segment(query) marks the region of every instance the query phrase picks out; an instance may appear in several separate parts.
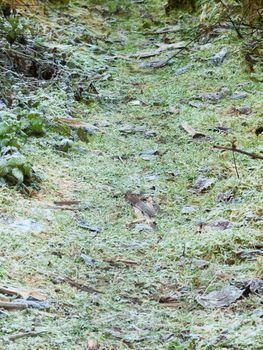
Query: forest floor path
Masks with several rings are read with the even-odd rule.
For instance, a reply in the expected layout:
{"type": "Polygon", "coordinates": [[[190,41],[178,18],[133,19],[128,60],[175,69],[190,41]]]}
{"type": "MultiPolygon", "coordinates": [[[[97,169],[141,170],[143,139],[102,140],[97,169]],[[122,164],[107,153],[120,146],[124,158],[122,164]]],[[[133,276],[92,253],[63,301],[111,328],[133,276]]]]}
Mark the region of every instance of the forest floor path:
{"type": "Polygon", "coordinates": [[[225,308],[204,308],[202,296],[230,285],[242,291],[250,280],[259,280],[262,276],[262,264],[257,255],[262,255],[260,172],[260,161],[241,154],[213,149],[214,144],[229,147],[234,143],[238,148],[259,154],[262,149],[262,137],[256,135],[260,110],[260,84],[249,78],[240,62],[239,44],[232,31],[217,33],[216,39],[191,41],[175,21],[155,24],[139,2],[130,20],[124,13],[107,15],[99,13],[100,7],[51,13],[49,20],[57,25],[43,37],[48,47],[64,53],[70,68],[84,74],[75,88],[75,101],[70,100],[67,94],[68,82],[57,82],[34,91],[31,97],[40,100],[40,108],[52,117],[75,118],[85,124],[85,133],[79,132],[79,138],[89,142],[77,141],[67,153],[54,149],[52,129],[48,140],[39,140],[29,147],[30,158],[44,178],[39,193],[28,199],[11,189],[5,189],[3,205],[6,215],[17,213],[15,224],[1,223],[1,274],[5,284],[41,290],[48,297],[49,309],[31,309],[4,314],[2,320],[3,349],[180,349],[262,349],[262,307],[259,289],[247,297],[224,296],[225,308]],[[26,336],[13,342],[7,336],[32,330],[44,332],[35,337],[26,336]],[[223,50],[227,51],[225,59],[216,66],[211,61],[211,56],[223,50]]]}

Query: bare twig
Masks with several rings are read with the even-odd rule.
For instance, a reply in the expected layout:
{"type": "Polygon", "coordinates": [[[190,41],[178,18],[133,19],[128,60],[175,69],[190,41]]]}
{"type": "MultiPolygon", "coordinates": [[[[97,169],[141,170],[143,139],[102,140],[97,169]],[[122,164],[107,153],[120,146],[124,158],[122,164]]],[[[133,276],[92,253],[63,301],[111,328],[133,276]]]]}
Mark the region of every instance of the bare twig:
{"type": "MultiPolygon", "coordinates": [[[[242,39],[243,37],[243,36],[240,31],[238,27],[237,27],[235,23],[232,19],[230,15],[227,12],[227,16],[229,20],[233,26],[235,30],[236,31],[239,38],[242,39]]],[[[224,8],[226,9],[226,7],[225,3],[221,0],[219,0],[219,1],[224,8]]]]}
{"type": "Polygon", "coordinates": [[[263,156],[253,153],[252,153],[239,149],[235,147],[231,147],[219,146],[216,145],[212,147],[215,149],[223,150],[227,151],[230,151],[246,155],[253,159],[259,159],[263,160],[263,156]]]}
{"type": "Polygon", "coordinates": [[[12,335],[3,337],[3,340],[8,341],[16,341],[14,340],[26,337],[35,337],[47,332],[48,331],[41,330],[43,331],[32,331],[14,334],[12,335]]]}

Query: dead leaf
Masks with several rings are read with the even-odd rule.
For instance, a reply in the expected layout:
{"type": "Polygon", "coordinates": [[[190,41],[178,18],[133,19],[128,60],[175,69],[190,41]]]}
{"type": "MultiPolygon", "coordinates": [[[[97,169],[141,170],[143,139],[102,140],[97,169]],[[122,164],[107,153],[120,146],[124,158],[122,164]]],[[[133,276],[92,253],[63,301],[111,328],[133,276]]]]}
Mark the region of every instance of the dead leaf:
{"type": "Polygon", "coordinates": [[[259,256],[263,256],[263,250],[261,249],[255,249],[253,250],[245,250],[241,251],[236,254],[239,258],[243,259],[247,259],[256,260],[256,257],[259,256]]]}
{"type": "Polygon", "coordinates": [[[3,302],[10,302],[10,298],[7,297],[3,295],[0,295],[0,301],[3,302]]]}
{"type": "Polygon", "coordinates": [[[179,76],[185,73],[190,70],[193,66],[193,64],[189,63],[191,64],[188,64],[175,70],[174,72],[176,76],[179,76]]]}
{"type": "Polygon", "coordinates": [[[14,302],[0,302],[0,309],[5,309],[11,311],[19,310],[23,310],[28,308],[28,305],[26,304],[14,302]]]}
{"type": "Polygon", "coordinates": [[[150,197],[145,196],[141,194],[136,194],[129,192],[128,191],[125,195],[126,200],[136,209],[139,211],[142,216],[148,219],[153,217],[157,214],[158,206],[154,203],[152,198],[150,197]]]}
{"type": "Polygon", "coordinates": [[[78,223],[77,223],[80,228],[91,231],[92,232],[98,233],[102,232],[102,228],[92,225],[83,221],[78,221],[78,223]]]}
{"type": "Polygon", "coordinates": [[[204,260],[198,259],[193,258],[191,261],[191,263],[193,266],[198,268],[203,269],[209,266],[209,262],[204,260]]]}
{"type": "Polygon", "coordinates": [[[222,288],[222,289],[218,291],[214,291],[206,295],[200,296],[197,297],[196,300],[199,304],[206,308],[218,308],[227,307],[241,298],[244,292],[244,290],[242,290],[234,286],[229,285],[222,288]]]}
{"type": "Polygon", "coordinates": [[[230,222],[226,220],[220,219],[222,220],[219,220],[215,221],[212,225],[212,227],[214,227],[218,229],[223,230],[231,229],[233,227],[233,223],[230,222]]]}
{"type": "Polygon", "coordinates": [[[80,201],[76,200],[64,200],[62,201],[54,201],[53,203],[58,206],[71,206],[76,205],[81,203],[80,201]]]}
{"type": "Polygon", "coordinates": [[[236,93],[232,94],[234,95],[229,96],[229,99],[233,100],[244,99],[249,95],[245,92],[238,92],[236,93]]]}
{"type": "Polygon", "coordinates": [[[165,59],[150,61],[148,62],[144,62],[139,65],[139,68],[144,69],[149,69],[154,68],[156,69],[161,68],[169,64],[172,59],[173,58],[175,54],[173,54],[171,55],[165,59]]]}
{"type": "Polygon", "coordinates": [[[263,280],[258,279],[254,279],[252,280],[246,281],[245,285],[246,289],[245,291],[245,295],[249,295],[250,293],[259,295],[263,296],[263,280]]]}
{"type": "Polygon", "coordinates": [[[231,128],[224,127],[218,126],[214,127],[212,127],[208,129],[208,130],[216,132],[224,133],[227,134],[233,131],[231,128]]]}
{"type": "Polygon", "coordinates": [[[181,126],[193,139],[206,138],[206,135],[201,133],[197,131],[186,122],[185,122],[181,124],[181,126]]]}
{"type": "Polygon", "coordinates": [[[128,134],[126,135],[139,133],[144,134],[145,137],[153,137],[157,136],[157,132],[154,130],[148,130],[143,126],[135,127],[137,126],[129,126],[125,127],[118,130],[123,134],[128,134]]]}
{"type": "Polygon", "coordinates": [[[39,336],[45,333],[47,333],[47,330],[42,330],[40,331],[35,331],[23,332],[6,336],[3,337],[3,340],[7,342],[14,341],[21,338],[30,337],[34,337],[39,336]]]}
{"type": "Polygon", "coordinates": [[[225,191],[227,192],[222,192],[218,194],[216,199],[218,203],[219,202],[228,202],[232,200],[233,198],[233,192],[231,191],[225,191]]]}
{"type": "Polygon", "coordinates": [[[224,49],[221,50],[221,51],[213,55],[210,60],[209,63],[215,66],[217,66],[222,65],[224,61],[227,54],[227,51],[224,49]]]}
{"type": "Polygon", "coordinates": [[[36,300],[42,301],[47,300],[47,295],[40,291],[35,290],[31,290],[22,288],[11,287],[7,286],[0,286],[0,293],[6,294],[9,295],[14,295],[19,296],[25,299],[30,298],[30,297],[36,300]]]}
{"type": "Polygon", "coordinates": [[[182,41],[182,42],[167,44],[160,44],[158,48],[154,50],[146,51],[144,51],[132,54],[127,57],[131,58],[139,58],[139,59],[152,57],[160,54],[163,52],[170,50],[178,49],[182,49],[186,47],[186,43],[182,41]]]}
{"type": "Polygon", "coordinates": [[[85,254],[81,254],[80,256],[83,261],[84,261],[87,266],[95,266],[97,264],[96,260],[89,256],[85,254]]]}
{"type": "Polygon", "coordinates": [[[94,293],[101,293],[101,292],[92,287],[85,285],[75,281],[70,278],[62,276],[58,276],[51,274],[51,278],[52,282],[56,284],[61,283],[66,283],[72,287],[85,292],[94,293]]]}
{"type": "Polygon", "coordinates": [[[146,161],[150,161],[152,159],[156,156],[160,154],[158,150],[156,149],[151,149],[143,151],[139,154],[140,156],[140,158],[146,161]]]}
{"type": "Polygon", "coordinates": [[[100,348],[99,344],[96,340],[92,339],[89,339],[87,345],[87,350],[98,350],[100,348]]]}
{"type": "Polygon", "coordinates": [[[83,127],[81,128],[86,128],[92,130],[99,130],[99,128],[93,125],[81,120],[77,120],[72,118],[59,118],[59,122],[60,121],[72,127],[78,128],[83,127]]]}
{"type": "Polygon", "coordinates": [[[216,180],[215,178],[211,178],[199,177],[196,181],[192,188],[193,191],[199,194],[202,193],[206,192],[209,188],[211,188],[213,184],[214,184],[216,180]]]}
{"type": "Polygon", "coordinates": [[[252,111],[250,107],[248,106],[242,106],[234,108],[239,114],[243,114],[247,115],[251,113],[252,111]]]}

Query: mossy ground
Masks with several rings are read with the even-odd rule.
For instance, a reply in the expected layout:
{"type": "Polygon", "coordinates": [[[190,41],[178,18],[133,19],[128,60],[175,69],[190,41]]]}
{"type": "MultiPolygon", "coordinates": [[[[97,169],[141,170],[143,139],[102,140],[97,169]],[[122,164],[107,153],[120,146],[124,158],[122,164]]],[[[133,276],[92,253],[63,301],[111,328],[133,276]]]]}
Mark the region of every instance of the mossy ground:
{"type": "MultiPolygon", "coordinates": [[[[40,289],[48,295],[51,305],[48,311],[30,310],[5,313],[0,320],[2,336],[34,329],[47,331],[39,337],[18,339],[14,342],[2,342],[1,349],[86,349],[89,338],[97,340],[102,349],[261,349],[263,345],[262,332],[262,320],[252,312],[262,307],[262,299],[255,295],[240,300],[228,308],[216,310],[203,309],[195,300],[196,296],[238,281],[262,277],[262,260],[249,261],[237,259],[237,252],[262,244],[261,210],[262,194],[260,185],[262,168],[260,161],[236,154],[239,179],[236,173],[231,152],[221,152],[211,149],[214,144],[228,145],[235,137],[238,147],[256,152],[262,143],[262,136],[256,136],[255,129],[260,123],[262,85],[251,79],[241,63],[240,45],[233,32],[225,32],[212,41],[212,46],[201,50],[184,51],[173,60],[172,64],[160,69],[141,70],[137,67],[141,60],[112,59],[115,54],[126,54],[150,48],[161,41],[161,35],[145,36],[140,16],[145,10],[144,4],[133,4],[132,17],[128,20],[125,14],[113,15],[106,20],[91,11],[72,9],[54,14],[60,30],[54,39],[55,27],[41,39],[65,44],[87,23],[93,31],[108,36],[112,43],[103,44],[104,52],[97,55],[85,46],[70,44],[63,49],[77,67],[86,72],[106,62],[111,79],[93,82],[100,95],[94,103],[88,107],[76,102],[69,104],[60,86],[55,84],[33,92],[31,98],[39,101],[39,108],[51,117],[67,117],[69,111],[79,118],[99,127],[88,143],[78,142],[67,155],[54,150],[47,141],[53,137],[51,132],[46,140],[38,139],[27,146],[28,156],[43,176],[41,191],[29,200],[10,188],[1,188],[2,214],[30,218],[44,223],[46,228],[42,233],[25,233],[3,226],[1,230],[1,283],[40,289]],[[125,200],[124,194],[128,191],[150,194],[160,206],[154,231],[138,233],[129,223],[134,220],[133,210],[125,200]],[[205,101],[200,108],[191,107],[188,102],[197,94],[214,91],[226,86],[232,93],[242,90],[248,94],[246,99],[233,101],[225,98],[215,103],[205,101]],[[79,199],[86,209],[77,214],[88,223],[102,227],[103,231],[97,234],[78,228],[74,211],[54,209],[53,200],[79,199]],[[52,284],[50,273],[60,276],[66,276],[97,289],[102,293],[82,292],[66,284],[52,284]],[[197,194],[189,191],[200,175],[215,179],[215,185],[205,193],[197,194]],[[157,132],[157,136],[148,138],[141,134],[122,135],[119,130],[127,125],[144,126],[157,132]],[[210,140],[193,140],[180,126],[185,121],[202,133],[211,136],[210,140]],[[208,64],[209,57],[226,46],[228,54],[224,63],[216,68],[208,64]],[[217,203],[217,194],[230,190],[236,194],[230,203],[217,203]],[[221,230],[211,226],[218,219],[228,220],[234,224],[233,229],[221,230]],[[149,161],[139,158],[140,151],[158,148],[159,154],[149,161]],[[248,115],[231,114],[231,108],[247,104],[253,111],[248,115]],[[209,264],[205,269],[195,268],[191,262],[193,258],[207,260],[209,264]],[[97,260],[95,266],[86,266],[79,256],[84,253],[97,260]],[[191,62],[194,66],[183,75],[175,76],[174,70],[191,62]],[[231,128],[231,133],[227,135],[208,130],[216,126],[231,128]],[[181,214],[181,209],[186,206],[194,207],[195,211],[188,215],[181,214]],[[133,266],[118,262],[118,258],[136,262],[133,266]],[[161,304],[160,298],[174,301],[161,304]],[[134,105],[129,101],[141,101],[140,105],[134,105]],[[170,113],[171,107],[175,107],[176,113],[170,113]],[[200,221],[204,228],[199,232],[200,221]]],[[[181,31],[170,35],[171,41],[182,41],[181,31]]],[[[158,28],[150,21],[152,31],[158,28]]]]}

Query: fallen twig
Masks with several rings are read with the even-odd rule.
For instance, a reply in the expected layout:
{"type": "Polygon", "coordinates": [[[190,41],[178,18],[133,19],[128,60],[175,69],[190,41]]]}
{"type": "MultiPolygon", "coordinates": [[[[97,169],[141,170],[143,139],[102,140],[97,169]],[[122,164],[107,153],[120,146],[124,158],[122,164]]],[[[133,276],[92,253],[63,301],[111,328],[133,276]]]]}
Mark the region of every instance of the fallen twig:
{"type": "Polygon", "coordinates": [[[48,332],[43,330],[41,331],[35,331],[23,332],[8,336],[4,336],[3,339],[3,340],[8,342],[11,341],[15,341],[17,339],[27,337],[33,337],[38,336],[42,334],[48,332]]]}
{"type": "Polygon", "coordinates": [[[13,310],[23,310],[28,308],[28,305],[25,303],[6,302],[0,302],[0,309],[4,309],[12,311],[13,310]]]}
{"type": "Polygon", "coordinates": [[[219,146],[215,145],[214,147],[213,145],[213,149],[217,149],[222,150],[235,152],[246,155],[253,159],[259,159],[263,160],[263,156],[253,153],[252,153],[239,149],[235,147],[231,147],[219,146]]]}

